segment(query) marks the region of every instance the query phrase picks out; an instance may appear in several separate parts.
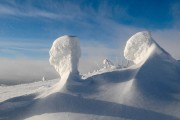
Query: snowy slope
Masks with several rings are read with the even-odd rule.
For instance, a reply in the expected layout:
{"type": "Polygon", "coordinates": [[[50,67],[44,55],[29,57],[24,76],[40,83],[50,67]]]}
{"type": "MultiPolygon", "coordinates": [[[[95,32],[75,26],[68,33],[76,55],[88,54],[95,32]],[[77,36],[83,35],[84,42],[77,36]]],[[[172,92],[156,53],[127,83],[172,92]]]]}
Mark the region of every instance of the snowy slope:
{"type": "MultiPolygon", "coordinates": [[[[65,61],[62,62],[68,63],[64,72],[59,72],[59,67],[56,66],[63,61],[59,58],[54,66],[61,76],[61,80],[53,86],[47,89],[42,93],[26,95],[9,99],[0,103],[0,119],[8,119],[17,120],[21,119],[34,120],[41,120],[39,119],[47,120],[51,119],[58,120],[106,120],[174,120],[180,120],[180,63],[174,59],[152,39],[151,35],[147,32],[139,32],[129,39],[125,48],[125,57],[129,60],[133,61],[136,64],[128,68],[108,70],[106,71],[100,71],[95,74],[87,76],[83,79],[78,76],[77,68],[79,56],[71,52],[71,50],[75,50],[79,51],[77,39],[75,39],[70,36],[66,36],[68,40],[65,40],[66,44],[70,45],[72,49],[67,50],[70,52],[64,52],[68,49],[59,49],[53,48],[56,50],[51,53],[56,59],[54,52],[59,53],[58,51],[69,54],[63,54],[63,57],[70,56],[70,60],[75,59],[75,62],[65,61]]],[[[59,38],[58,41],[63,40],[59,38]]],[[[32,84],[33,87],[36,84],[32,84]]]]}
{"type": "Polygon", "coordinates": [[[26,84],[22,84],[10,86],[4,86],[6,85],[0,86],[0,94],[1,94],[0,98],[0,102],[2,102],[8,99],[19,96],[31,94],[43,92],[45,90],[53,86],[59,79],[53,79],[55,80],[40,81],[27,84],[26,82],[26,84]]]}

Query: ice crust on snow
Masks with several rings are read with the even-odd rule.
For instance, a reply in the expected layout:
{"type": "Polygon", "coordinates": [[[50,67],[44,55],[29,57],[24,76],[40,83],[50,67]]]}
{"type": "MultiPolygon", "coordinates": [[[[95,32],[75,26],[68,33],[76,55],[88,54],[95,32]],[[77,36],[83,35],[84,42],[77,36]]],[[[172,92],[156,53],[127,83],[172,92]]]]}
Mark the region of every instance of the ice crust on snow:
{"type": "Polygon", "coordinates": [[[149,49],[154,42],[154,41],[151,36],[150,32],[146,31],[142,31],[144,32],[139,32],[134,35],[127,41],[124,51],[124,57],[128,60],[132,61],[136,64],[140,63],[145,57],[149,49]]]}
{"type": "Polygon", "coordinates": [[[49,61],[51,65],[53,65],[57,72],[62,76],[64,73],[69,72],[73,74],[77,74],[78,72],[78,65],[79,59],[81,55],[80,44],[79,39],[77,37],[73,36],[64,35],[64,36],[57,38],[54,42],[49,52],[50,56],[49,61]]]}

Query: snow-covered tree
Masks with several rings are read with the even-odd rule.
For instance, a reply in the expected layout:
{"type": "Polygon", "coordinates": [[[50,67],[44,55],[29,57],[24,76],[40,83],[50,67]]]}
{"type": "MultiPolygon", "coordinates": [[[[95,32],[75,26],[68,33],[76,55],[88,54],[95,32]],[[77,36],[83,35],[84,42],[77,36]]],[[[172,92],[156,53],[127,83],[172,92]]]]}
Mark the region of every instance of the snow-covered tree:
{"type": "Polygon", "coordinates": [[[124,52],[124,57],[128,60],[132,61],[136,64],[137,64],[142,61],[145,57],[150,47],[154,41],[151,36],[150,32],[146,31],[142,31],[144,32],[139,32],[134,35],[127,41],[124,52]]]}
{"type": "Polygon", "coordinates": [[[64,35],[64,36],[57,38],[54,42],[49,52],[50,56],[50,59],[49,59],[51,66],[52,64],[61,77],[64,73],[69,72],[73,74],[78,74],[78,67],[79,59],[81,55],[80,44],[79,39],[77,37],[73,36],[64,35]]]}

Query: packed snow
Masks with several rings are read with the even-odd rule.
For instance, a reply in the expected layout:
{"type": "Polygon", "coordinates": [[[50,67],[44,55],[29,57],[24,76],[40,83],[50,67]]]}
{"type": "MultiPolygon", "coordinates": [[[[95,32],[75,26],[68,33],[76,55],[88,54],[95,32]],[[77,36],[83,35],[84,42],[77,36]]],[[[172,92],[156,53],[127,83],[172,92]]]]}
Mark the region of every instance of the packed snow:
{"type": "MultiPolygon", "coordinates": [[[[39,119],[47,120],[51,119],[58,120],[60,119],[65,120],[139,120],[180,120],[180,63],[156,43],[151,36],[149,32],[145,31],[136,34],[129,39],[126,45],[124,52],[125,58],[134,62],[135,64],[127,68],[116,68],[110,69],[114,64],[105,58],[104,63],[105,67],[101,70],[97,71],[94,73],[90,73],[83,78],[78,72],[77,68],[80,55],[80,49],[78,37],[64,36],[55,40],[50,51],[50,62],[55,68],[60,75],[60,80],[55,85],[54,83],[42,90],[38,90],[32,94],[28,93],[28,94],[22,93],[12,97],[3,97],[7,93],[2,93],[2,98],[4,98],[0,104],[0,119],[4,120],[8,119],[17,120],[21,119],[34,120],[41,120],[39,119]]],[[[46,86],[48,81],[41,81],[42,86],[46,86]]],[[[37,84],[26,84],[33,87],[37,84]]]]}

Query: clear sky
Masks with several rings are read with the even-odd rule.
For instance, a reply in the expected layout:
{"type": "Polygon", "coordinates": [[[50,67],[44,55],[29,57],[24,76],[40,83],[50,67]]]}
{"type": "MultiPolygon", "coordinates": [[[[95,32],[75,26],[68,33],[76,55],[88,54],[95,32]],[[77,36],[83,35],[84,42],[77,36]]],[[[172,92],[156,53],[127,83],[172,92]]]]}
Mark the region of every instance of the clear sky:
{"type": "Polygon", "coordinates": [[[150,30],[153,36],[156,40],[161,45],[176,58],[180,59],[179,53],[180,49],[180,0],[0,0],[0,58],[21,58],[44,59],[48,59],[48,51],[53,41],[58,37],[65,34],[74,35],[80,37],[83,56],[104,54],[104,56],[111,56],[119,54],[118,50],[122,51],[126,41],[132,35],[139,31],[146,30],[150,30]]]}

